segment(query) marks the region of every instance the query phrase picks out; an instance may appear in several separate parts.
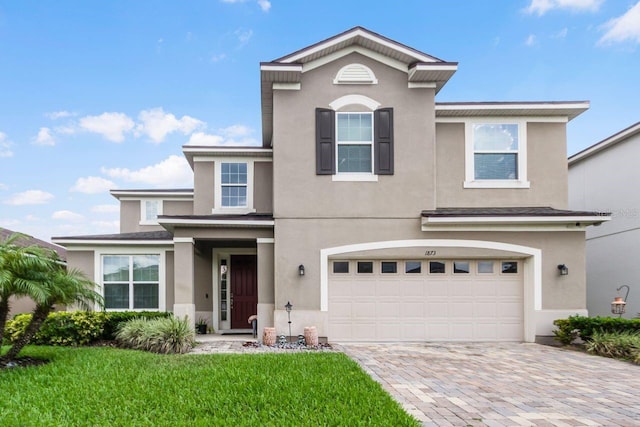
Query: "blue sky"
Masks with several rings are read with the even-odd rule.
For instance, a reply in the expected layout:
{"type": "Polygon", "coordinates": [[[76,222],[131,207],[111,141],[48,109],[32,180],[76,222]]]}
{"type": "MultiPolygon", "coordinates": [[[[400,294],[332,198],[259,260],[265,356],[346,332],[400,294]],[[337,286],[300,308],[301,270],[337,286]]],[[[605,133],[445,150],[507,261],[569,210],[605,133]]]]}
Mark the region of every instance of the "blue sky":
{"type": "Polygon", "coordinates": [[[268,0],[150,1],[0,1],[0,226],[48,240],[53,236],[118,232],[117,202],[107,191],[114,188],[183,188],[192,186],[190,171],[180,149],[186,143],[259,145],[260,134],[259,62],[272,60],[358,25],[442,59],[459,63],[458,71],[439,94],[436,101],[552,101],[589,100],[592,108],[568,124],[568,154],[574,153],[640,120],[640,0],[618,0],[368,1],[325,0],[321,2],[268,0]]]}

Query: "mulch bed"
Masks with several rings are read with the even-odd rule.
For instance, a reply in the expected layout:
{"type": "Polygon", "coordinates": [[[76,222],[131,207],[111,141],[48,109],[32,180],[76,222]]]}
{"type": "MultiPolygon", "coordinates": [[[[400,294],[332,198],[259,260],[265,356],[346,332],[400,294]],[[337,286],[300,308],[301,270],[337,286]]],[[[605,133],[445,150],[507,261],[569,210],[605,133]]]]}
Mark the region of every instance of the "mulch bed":
{"type": "Polygon", "coordinates": [[[0,359],[0,370],[8,369],[12,369],[22,367],[29,367],[42,365],[46,364],[51,361],[47,359],[43,359],[28,357],[19,357],[12,361],[7,361],[3,359],[0,359]]]}

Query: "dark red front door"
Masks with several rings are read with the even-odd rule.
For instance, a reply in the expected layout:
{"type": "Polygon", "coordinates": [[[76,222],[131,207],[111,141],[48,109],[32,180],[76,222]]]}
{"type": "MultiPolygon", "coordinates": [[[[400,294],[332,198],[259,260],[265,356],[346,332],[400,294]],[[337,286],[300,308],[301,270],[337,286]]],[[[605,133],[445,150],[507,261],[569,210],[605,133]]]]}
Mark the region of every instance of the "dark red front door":
{"type": "Polygon", "coordinates": [[[247,329],[252,327],[247,321],[248,317],[257,313],[257,264],[255,255],[231,255],[231,270],[230,274],[231,284],[231,295],[232,299],[231,310],[231,329],[247,329]]]}

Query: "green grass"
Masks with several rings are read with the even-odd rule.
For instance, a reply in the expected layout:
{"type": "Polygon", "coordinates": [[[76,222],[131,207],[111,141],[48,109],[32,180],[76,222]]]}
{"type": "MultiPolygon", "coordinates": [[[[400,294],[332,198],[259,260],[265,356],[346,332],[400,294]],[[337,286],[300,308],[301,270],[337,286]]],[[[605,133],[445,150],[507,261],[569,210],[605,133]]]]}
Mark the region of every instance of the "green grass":
{"type": "Polygon", "coordinates": [[[417,421],[405,413],[395,401],[352,360],[340,353],[283,353],[236,355],[164,355],[110,348],[27,347],[22,355],[52,359],[51,363],[41,366],[0,371],[0,418],[3,427],[44,425],[51,426],[73,425],[110,426],[195,426],[332,425],[418,426],[417,421]]]}

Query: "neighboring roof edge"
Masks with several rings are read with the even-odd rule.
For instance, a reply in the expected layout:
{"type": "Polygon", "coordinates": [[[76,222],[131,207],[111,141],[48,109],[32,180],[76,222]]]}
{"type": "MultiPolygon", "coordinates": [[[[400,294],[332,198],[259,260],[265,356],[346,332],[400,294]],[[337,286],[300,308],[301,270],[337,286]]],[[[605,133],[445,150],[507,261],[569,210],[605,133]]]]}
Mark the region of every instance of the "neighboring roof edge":
{"type": "MultiPolygon", "coordinates": [[[[408,51],[419,57],[423,57],[429,60],[425,61],[426,62],[434,61],[435,62],[445,62],[440,59],[432,55],[427,54],[409,46],[403,44],[394,40],[360,26],[356,26],[343,32],[293,52],[269,62],[274,63],[290,63],[294,62],[306,52],[318,50],[322,45],[330,45],[334,42],[336,42],[354,32],[354,36],[359,33],[363,33],[373,38],[379,39],[387,44],[393,45],[400,49],[408,51]]],[[[416,62],[420,62],[418,58],[416,62]]]]}
{"type": "Polygon", "coordinates": [[[61,260],[66,261],[66,249],[62,246],[55,243],[45,241],[34,237],[25,233],[19,232],[2,227],[0,227],[0,239],[4,240],[8,237],[14,234],[22,234],[23,238],[19,239],[15,242],[16,246],[22,247],[29,246],[37,246],[41,247],[45,249],[51,250],[56,252],[61,260]]]}
{"type": "Polygon", "coordinates": [[[569,166],[573,165],[602,151],[640,133],[640,122],[636,122],[630,126],[596,143],[574,154],[568,158],[568,162],[569,166]]]}

